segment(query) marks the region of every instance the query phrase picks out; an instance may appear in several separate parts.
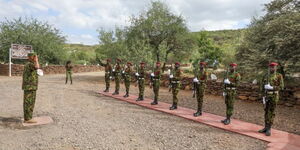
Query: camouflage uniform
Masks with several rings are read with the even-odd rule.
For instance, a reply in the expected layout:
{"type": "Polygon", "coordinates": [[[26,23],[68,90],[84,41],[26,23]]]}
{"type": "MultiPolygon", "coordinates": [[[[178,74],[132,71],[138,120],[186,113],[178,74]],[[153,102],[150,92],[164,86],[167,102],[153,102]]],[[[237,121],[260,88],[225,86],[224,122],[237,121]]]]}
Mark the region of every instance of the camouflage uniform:
{"type": "Polygon", "coordinates": [[[100,61],[100,65],[105,67],[105,76],[106,90],[105,88],[104,92],[109,92],[110,84],[110,79],[112,75],[112,67],[110,63],[109,62],[108,60],[106,64],[104,64],[101,62],[100,61]]]}
{"type": "Polygon", "coordinates": [[[275,117],[275,111],[277,104],[279,100],[279,91],[284,89],[284,82],[283,77],[280,73],[274,72],[269,75],[268,74],[264,76],[262,82],[261,87],[261,91],[264,92],[265,98],[265,116],[264,114],[265,120],[265,128],[260,132],[266,132],[266,136],[267,134],[269,136],[271,134],[270,131],[272,125],[275,117]],[[264,85],[266,85],[269,83],[273,88],[273,90],[271,90],[265,89],[264,85]]]}
{"type": "Polygon", "coordinates": [[[196,98],[197,98],[198,105],[198,109],[196,113],[193,115],[196,116],[202,115],[203,98],[204,97],[206,85],[208,74],[206,70],[206,69],[203,68],[203,71],[202,69],[198,71],[196,71],[195,78],[199,79],[197,80],[199,81],[195,83],[196,98]]]}
{"type": "Polygon", "coordinates": [[[35,65],[33,62],[29,62],[25,64],[24,68],[23,77],[22,88],[24,91],[24,101],[23,105],[24,115],[24,119],[25,121],[33,119],[32,118],[32,116],[36,98],[36,92],[38,88],[38,81],[37,68],[36,70],[35,65]]]}
{"type": "Polygon", "coordinates": [[[145,72],[144,67],[140,67],[137,73],[140,75],[138,76],[137,77],[138,83],[139,93],[139,97],[138,97],[137,101],[140,101],[144,99],[144,95],[145,83],[145,72]]]}
{"type": "Polygon", "coordinates": [[[181,87],[181,82],[180,84],[182,72],[179,67],[175,67],[174,71],[173,72],[173,78],[171,80],[172,87],[173,103],[171,107],[170,106],[170,110],[177,109],[178,99],[178,97],[177,96],[181,87]]]}
{"type": "Polygon", "coordinates": [[[153,87],[154,97],[154,101],[150,104],[155,105],[159,102],[158,101],[159,92],[160,84],[161,73],[161,69],[160,67],[156,67],[154,71],[154,76],[152,78],[153,87]]]}
{"type": "Polygon", "coordinates": [[[72,72],[73,66],[70,64],[68,64],[65,66],[66,70],[66,82],[65,83],[67,84],[69,77],[72,85],[72,72]]]}
{"type": "Polygon", "coordinates": [[[114,68],[114,73],[113,71],[115,82],[115,93],[114,91],[113,95],[118,95],[119,93],[120,85],[121,75],[121,71],[122,69],[119,63],[117,63],[114,68]]]}
{"type": "Polygon", "coordinates": [[[235,98],[237,93],[237,88],[241,79],[241,77],[239,73],[235,71],[232,72],[230,71],[227,72],[227,77],[225,78],[229,79],[230,83],[231,84],[224,84],[225,101],[226,107],[226,119],[222,121],[225,125],[229,124],[230,123],[230,119],[233,114],[235,98]]]}
{"type": "Polygon", "coordinates": [[[127,66],[124,71],[124,73],[122,73],[124,79],[126,91],[126,95],[125,93],[124,97],[128,97],[129,96],[129,92],[131,80],[132,69],[130,65],[127,65],[127,66]]]}

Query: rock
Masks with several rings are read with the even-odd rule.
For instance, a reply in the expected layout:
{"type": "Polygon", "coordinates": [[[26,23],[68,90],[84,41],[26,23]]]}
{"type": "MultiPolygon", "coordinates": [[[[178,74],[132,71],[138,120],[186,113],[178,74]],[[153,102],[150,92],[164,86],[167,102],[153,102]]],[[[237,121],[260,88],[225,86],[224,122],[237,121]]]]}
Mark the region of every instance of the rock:
{"type": "Polygon", "coordinates": [[[247,100],[249,98],[246,96],[239,96],[237,97],[241,100],[247,100]]]}

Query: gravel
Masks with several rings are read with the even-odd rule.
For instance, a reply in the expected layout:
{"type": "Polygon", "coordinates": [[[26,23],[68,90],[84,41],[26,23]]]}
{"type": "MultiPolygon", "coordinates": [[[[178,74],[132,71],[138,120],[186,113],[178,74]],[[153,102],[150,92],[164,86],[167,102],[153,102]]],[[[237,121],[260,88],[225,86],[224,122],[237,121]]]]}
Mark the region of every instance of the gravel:
{"type": "MultiPolygon", "coordinates": [[[[81,73],[74,75],[74,85],[64,85],[64,75],[48,75],[40,78],[39,88],[34,116],[51,116],[54,120],[53,124],[35,127],[25,128],[20,125],[20,120],[22,116],[22,101],[23,93],[21,89],[21,77],[11,77],[11,78],[0,76],[0,89],[1,93],[0,102],[0,150],[15,150],[26,149],[30,150],[43,149],[63,150],[92,149],[149,149],[153,150],[160,149],[165,150],[176,149],[223,150],[255,150],[266,149],[266,142],[208,126],[174,116],[130,104],[97,94],[97,91],[104,88],[103,79],[103,73],[81,73]]],[[[161,98],[169,102],[169,95],[164,88],[161,94],[161,98]]],[[[152,96],[150,89],[147,89],[147,96],[152,96]]],[[[132,87],[133,93],[136,93],[136,88],[132,87]]],[[[209,106],[205,106],[205,110],[208,110],[209,106]]],[[[183,105],[182,99],[179,105],[183,105]]],[[[217,105],[214,109],[220,109],[217,105]]]]}

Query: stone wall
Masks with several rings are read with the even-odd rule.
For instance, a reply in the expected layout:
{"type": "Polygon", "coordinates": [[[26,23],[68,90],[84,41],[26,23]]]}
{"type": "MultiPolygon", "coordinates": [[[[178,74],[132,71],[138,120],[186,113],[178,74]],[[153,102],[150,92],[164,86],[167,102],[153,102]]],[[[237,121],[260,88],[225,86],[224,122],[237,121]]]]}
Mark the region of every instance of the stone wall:
{"type": "MultiPolygon", "coordinates": [[[[93,65],[86,65],[88,66],[82,65],[74,65],[73,70],[74,73],[87,72],[92,72],[101,71],[103,68],[99,66],[93,65]]],[[[61,74],[65,73],[65,67],[61,65],[51,65],[47,66],[41,67],[44,72],[44,74],[61,74]]],[[[12,66],[12,76],[21,76],[23,72],[24,68],[24,65],[14,64],[12,66]]],[[[4,75],[7,76],[9,75],[8,64],[0,64],[0,75],[4,75]]]]}

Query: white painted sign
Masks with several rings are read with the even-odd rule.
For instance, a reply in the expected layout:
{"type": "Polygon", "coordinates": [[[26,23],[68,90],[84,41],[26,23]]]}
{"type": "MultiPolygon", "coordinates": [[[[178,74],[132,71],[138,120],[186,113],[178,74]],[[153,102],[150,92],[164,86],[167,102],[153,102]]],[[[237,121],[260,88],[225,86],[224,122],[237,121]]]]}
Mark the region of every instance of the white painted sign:
{"type": "Polygon", "coordinates": [[[24,45],[16,44],[12,44],[11,47],[11,58],[14,59],[27,59],[28,53],[32,52],[32,46],[30,45],[24,45]]]}

